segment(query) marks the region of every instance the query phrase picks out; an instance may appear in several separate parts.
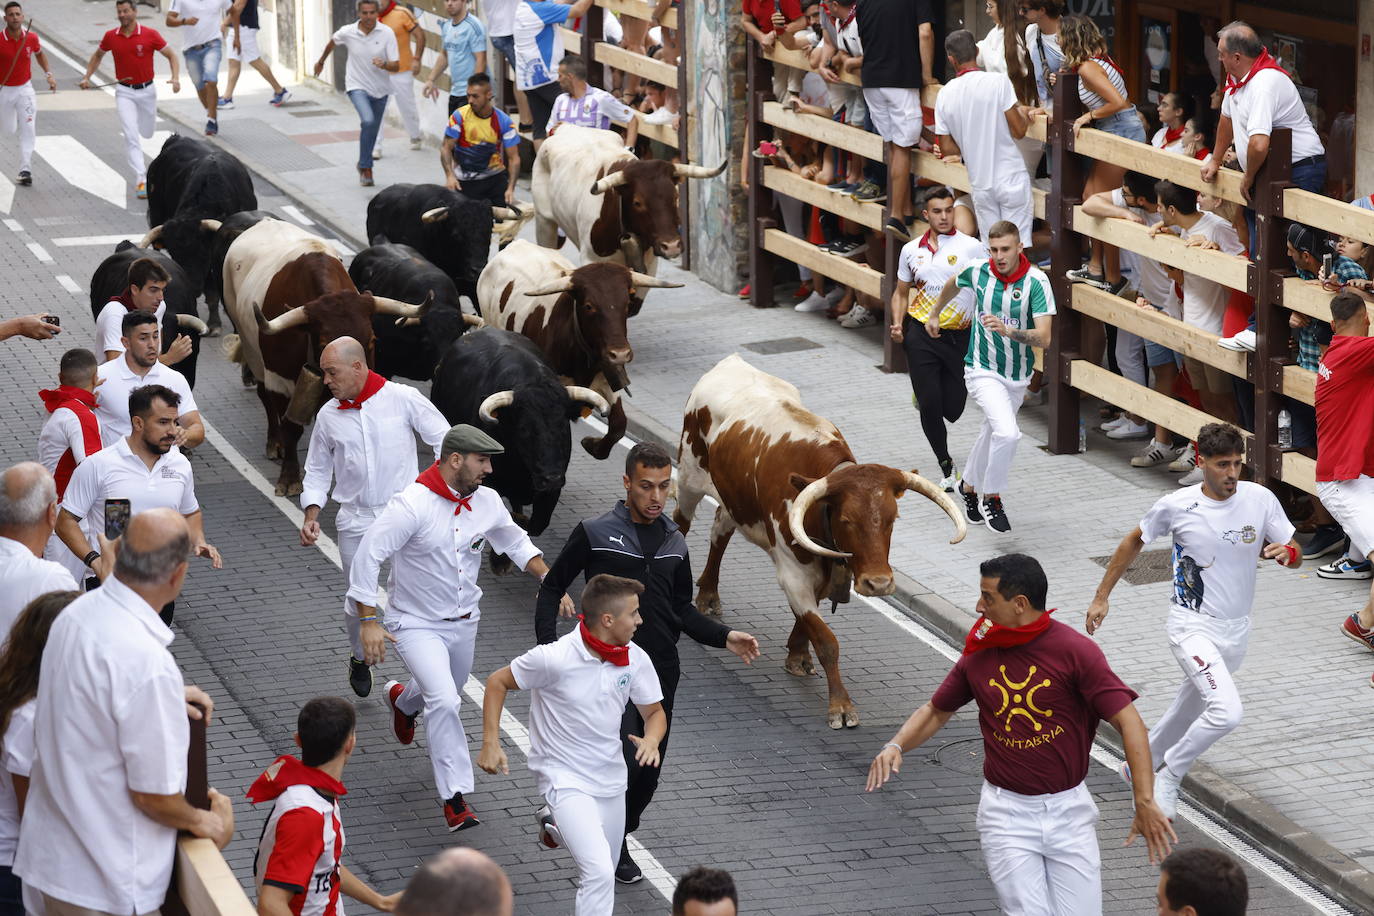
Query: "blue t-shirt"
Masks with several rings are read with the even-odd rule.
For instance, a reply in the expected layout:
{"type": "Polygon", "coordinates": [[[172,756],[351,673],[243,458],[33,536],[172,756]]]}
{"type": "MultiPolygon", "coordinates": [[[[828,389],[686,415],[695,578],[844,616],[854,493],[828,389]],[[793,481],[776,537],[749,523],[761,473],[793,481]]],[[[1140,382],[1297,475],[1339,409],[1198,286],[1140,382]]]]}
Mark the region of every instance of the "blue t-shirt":
{"type": "Polygon", "coordinates": [[[571,6],[551,0],[527,0],[517,9],[513,36],[516,61],[516,88],[525,92],[557,81],[557,65],[564,55],[563,43],[553,25],[566,23],[571,6]]]}
{"type": "Polygon", "coordinates": [[[450,96],[466,96],[467,79],[472,76],[475,68],[475,55],[486,51],[486,30],[480,21],[469,12],[457,25],[446,19],[440,23],[442,44],[447,57],[449,74],[451,82],[450,96]]]}

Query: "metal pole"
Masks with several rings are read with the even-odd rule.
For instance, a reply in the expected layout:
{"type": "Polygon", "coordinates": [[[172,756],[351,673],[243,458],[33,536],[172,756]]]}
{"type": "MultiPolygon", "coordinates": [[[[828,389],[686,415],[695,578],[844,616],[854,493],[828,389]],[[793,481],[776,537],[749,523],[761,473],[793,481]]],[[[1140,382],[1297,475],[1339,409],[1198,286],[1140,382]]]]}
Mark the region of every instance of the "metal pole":
{"type": "Polygon", "coordinates": [[[1083,111],[1077,92],[1078,80],[1076,74],[1059,74],[1054,91],[1054,118],[1049,130],[1053,167],[1046,216],[1051,228],[1051,282],[1056,304],[1051,343],[1044,356],[1044,380],[1049,389],[1049,451],[1054,454],[1069,454],[1078,452],[1081,415],[1079,391],[1071,386],[1071,363],[1081,356],[1081,329],[1079,317],[1072,307],[1072,286],[1065,273],[1080,266],[1081,250],[1079,236],[1072,229],[1073,208],[1080,203],[1086,179],[1085,170],[1073,151],[1072,123],[1083,111]]]}

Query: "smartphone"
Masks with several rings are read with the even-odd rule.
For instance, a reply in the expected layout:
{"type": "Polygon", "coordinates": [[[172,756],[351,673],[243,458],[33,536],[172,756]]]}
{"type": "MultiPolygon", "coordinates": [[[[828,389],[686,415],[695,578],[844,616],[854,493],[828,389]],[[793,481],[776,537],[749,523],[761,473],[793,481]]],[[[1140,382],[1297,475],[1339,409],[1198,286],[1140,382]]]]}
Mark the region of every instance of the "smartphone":
{"type": "Polygon", "coordinates": [[[1326,253],[1323,257],[1322,265],[1323,277],[1328,278],[1332,276],[1333,264],[1333,255],[1330,253],[1326,253]]]}
{"type": "Polygon", "coordinates": [[[122,536],[127,527],[131,513],[131,504],[129,499],[106,499],[104,507],[104,525],[106,539],[113,541],[122,536]]]}
{"type": "Polygon", "coordinates": [[[46,315],[41,319],[46,323],[55,326],[60,327],[61,323],[60,316],[52,315],[46,315]]]}

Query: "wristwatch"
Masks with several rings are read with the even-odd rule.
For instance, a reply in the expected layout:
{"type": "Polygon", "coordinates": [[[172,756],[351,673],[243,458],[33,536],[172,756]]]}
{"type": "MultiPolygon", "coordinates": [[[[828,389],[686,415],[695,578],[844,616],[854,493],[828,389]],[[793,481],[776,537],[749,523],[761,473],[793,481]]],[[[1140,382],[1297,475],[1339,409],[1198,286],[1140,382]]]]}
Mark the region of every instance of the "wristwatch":
{"type": "Polygon", "coordinates": [[[100,551],[92,550],[83,559],[84,564],[88,567],[92,567],[94,561],[102,556],[99,552],[100,551]]]}

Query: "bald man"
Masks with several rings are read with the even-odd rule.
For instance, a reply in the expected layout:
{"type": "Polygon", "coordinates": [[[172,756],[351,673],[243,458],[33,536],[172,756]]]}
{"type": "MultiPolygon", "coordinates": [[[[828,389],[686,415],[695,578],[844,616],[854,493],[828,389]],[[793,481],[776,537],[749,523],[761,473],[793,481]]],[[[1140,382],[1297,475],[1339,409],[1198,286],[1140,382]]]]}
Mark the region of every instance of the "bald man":
{"type": "Polygon", "coordinates": [[[72,573],[59,564],[42,558],[57,519],[58,503],[54,479],[42,465],[35,462],[22,462],[0,472],[0,643],[5,638],[18,615],[34,598],[52,591],[79,591],[72,573]]]}
{"type": "MultiPolygon", "coordinates": [[[[354,555],[363,535],[390,499],[418,476],[416,435],[434,450],[436,461],[443,438],[451,424],[416,388],[388,381],[368,368],[365,348],[354,338],[342,336],[325,347],[319,359],[324,383],[333,397],[319,410],[311,434],[300,501],[305,517],[300,533],[301,546],[314,546],[321,533],[318,517],[331,493],[339,508],[336,518],[336,535],[346,588],[354,555]]],[[[356,602],[343,598],[344,618],[352,649],[349,659],[349,684],[358,697],[368,697],[374,683],[371,668],[364,660],[356,602]]]]}
{"type": "Polygon", "coordinates": [[[513,916],[513,891],[507,876],[493,860],[480,851],[463,847],[452,847],[430,858],[415,873],[394,909],[395,916],[513,916]]]}

